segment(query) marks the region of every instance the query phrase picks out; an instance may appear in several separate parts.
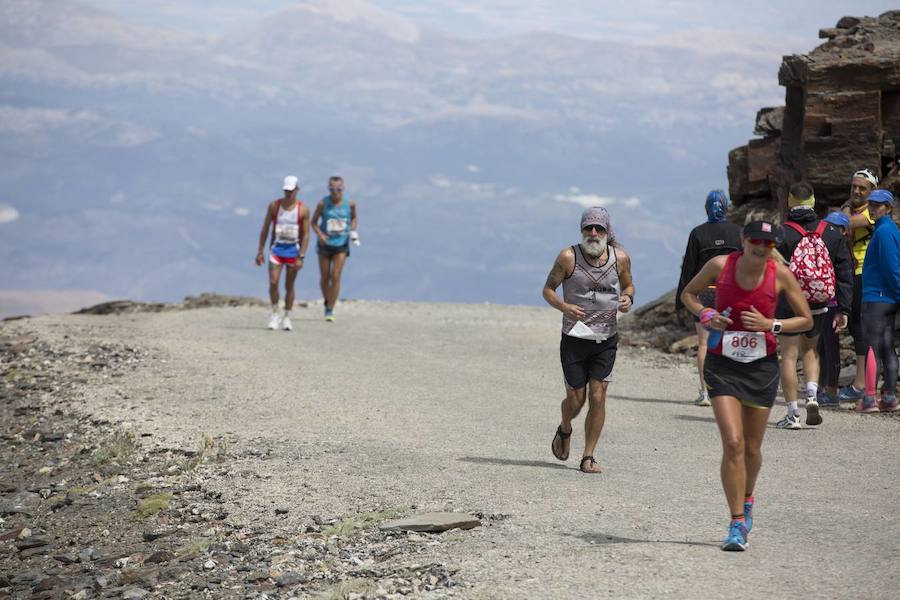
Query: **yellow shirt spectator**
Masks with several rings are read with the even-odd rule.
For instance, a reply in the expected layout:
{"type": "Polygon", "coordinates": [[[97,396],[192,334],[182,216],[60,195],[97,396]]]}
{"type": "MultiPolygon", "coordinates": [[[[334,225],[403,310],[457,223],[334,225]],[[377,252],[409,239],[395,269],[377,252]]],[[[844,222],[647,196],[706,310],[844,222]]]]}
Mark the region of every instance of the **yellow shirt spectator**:
{"type": "Polygon", "coordinates": [[[874,222],[869,215],[868,206],[860,210],[853,211],[853,215],[862,214],[866,218],[868,225],[864,227],[853,228],[853,239],[852,250],[855,267],[855,275],[861,275],[863,263],[868,245],[872,235],[874,222]]]}

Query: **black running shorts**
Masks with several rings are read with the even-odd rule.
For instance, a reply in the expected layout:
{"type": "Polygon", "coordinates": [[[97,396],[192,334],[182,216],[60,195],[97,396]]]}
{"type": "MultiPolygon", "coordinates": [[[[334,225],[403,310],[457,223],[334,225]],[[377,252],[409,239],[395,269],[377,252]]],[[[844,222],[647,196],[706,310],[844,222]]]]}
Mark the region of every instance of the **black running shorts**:
{"type": "MultiPolygon", "coordinates": [[[[830,328],[833,317],[829,317],[826,306],[822,305],[818,305],[813,311],[813,324],[812,328],[804,332],[788,333],[782,333],[778,335],[790,337],[803,334],[808,338],[813,338],[821,334],[824,327],[829,326],[830,328]]],[[[777,319],[781,320],[791,318],[796,316],[792,308],[783,295],[780,295],[778,300],[775,314],[777,319]]]]}
{"type": "Polygon", "coordinates": [[[707,385],[710,398],[721,396],[734,396],[746,406],[762,408],[771,408],[774,404],[780,380],[779,364],[776,353],[749,363],[742,363],[717,354],[708,353],[704,365],[704,379],[707,385]]]}
{"type": "MultiPolygon", "coordinates": [[[[832,327],[833,316],[827,312],[812,315],[813,319],[813,328],[801,334],[811,339],[821,334],[825,327],[832,327]]],[[[789,337],[801,335],[799,331],[798,333],[782,333],[778,335],[789,337]]],[[[789,317],[778,317],[781,318],[791,318],[789,317]]]]}
{"type": "Polygon", "coordinates": [[[586,386],[589,378],[601,381],[610,381],[612,371],[615,361],[618,342],[618,334],[600,343],[570,336],[563,334],[560,345],[560,356],[565,382],[569,389],[580,389],[586,386]]]}
{"type": "Polygon", "coordinates": [[[334,246],[324,245],[320,243],[317,244],[317,254],[321,256],[332,257],[338,254],[345,253],[349,258],[350,252],[349,242],[340,246],[334,246]]]}

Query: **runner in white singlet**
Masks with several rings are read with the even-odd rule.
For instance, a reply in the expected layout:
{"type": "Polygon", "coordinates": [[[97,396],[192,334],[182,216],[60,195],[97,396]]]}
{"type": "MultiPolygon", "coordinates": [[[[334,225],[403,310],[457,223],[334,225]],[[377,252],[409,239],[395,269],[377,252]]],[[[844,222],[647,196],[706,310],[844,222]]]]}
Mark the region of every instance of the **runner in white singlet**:
{"type": "Polygon", "coordinates": [[[310,217],[309,208],[296,198],[299,189],[297,176],[287,176],[283,186],[284,194],[283,198],[270,202],[267,209],[266,215],[259,237],[258,251],[255,261],[259,267],[265,263],[264,248],[267,239],[270,239],[269,260],[269,294],[271,302],[271,312],[268,323],[269,329],[275,330],[281,328],[289,331],[293,329],[290,317],[295,295],[294,287],[297,275],[303,266],[308,243],[308,236],[310,217]],[[285,279],[285,303],[283,316],[279,311],[279,281],[282,270],[286,264],[287,268],[285,279]]]}

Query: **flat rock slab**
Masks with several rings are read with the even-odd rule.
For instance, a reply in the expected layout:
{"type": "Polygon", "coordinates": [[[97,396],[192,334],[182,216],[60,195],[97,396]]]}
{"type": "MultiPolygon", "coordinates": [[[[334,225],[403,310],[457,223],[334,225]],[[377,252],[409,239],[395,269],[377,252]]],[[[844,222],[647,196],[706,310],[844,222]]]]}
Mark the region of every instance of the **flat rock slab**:
{"type": "Polygon", "coordinates": [[[20,492],[9,497],[0,499],[0,515],[13,514],[18,513],[33,516],[39,505],[41,498],[38,494],[30,492],[20,492]]]}
{"type": "Polygon", "coordinates": [[[399,530],[406,531],[438,533],[454,529],[468,530],[481,525],[480,521],[471,515],[463,513],[445,512],[435,512],[431,513],[425,513],[406,518],[388,521],[378,527],[384,531],[394,531],[399,530]]]}

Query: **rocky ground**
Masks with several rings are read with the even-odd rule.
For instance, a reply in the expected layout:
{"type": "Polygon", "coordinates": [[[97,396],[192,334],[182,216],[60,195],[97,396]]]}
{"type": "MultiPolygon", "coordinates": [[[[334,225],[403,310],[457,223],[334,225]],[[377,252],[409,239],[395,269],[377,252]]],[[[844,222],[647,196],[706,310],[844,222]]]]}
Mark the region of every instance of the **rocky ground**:
{"type": "MultiPolygon", "coordinates": [[[[395,598],[428,591],[433,598],[454,588],[454,572],[445,566],[416,560],[420,549],[440,542],[437,536],[425,533],[382,532],[374,525],[412,509],[372,505],[368,511],[351,514],[305,514],[297,505],[274,506],[269,517],[251,524],[237,519],[212,483],[237,476],[252,487],[265,486],[269,477],[237,465],[242,459],[265,460],[267,450],[261,446],[245,447],[238,438],[201,436],[196,447],[173,447],[157,442],[151,433],[137,433],[130,422],[114,422],[92,414],[81,406],[86,389],[111,388],[125,373],[162,358],[137,346],[65,337],[65,344],[51,344],[35,336],[24,319],[0,330],[0,553],[0,594],[15,598],[186,598],[203,597],[226,598],[278,597],[395,598]]],[[[117,390],[117,398],[126,405],[140,400],[117,390]]]]}
{"type": "MultiPolygon", "coordinates": [[[[753,550],[741,558],[718,551],[724,508],[718,481],[719,442],[710,412],[690,405],[695,388],[690,358],[623,345],[614,374],[607,427],[597,453],[605,474],[587,477],[576,470],[577,457],[560,464],[548,455],[561,391],[557,360],[558,314],[544,308],[343,302],[336,323],[323,323],[318,307],[295,310],[295,332],[267,332],[263,306],[222,304],[209,307],[41,317],[0,323],[0,594],[15,598],[475,598],[644,597],[727,598],[737,575],[768,598],[838,598],[852,580],[858,597],[890,598],[900,581],[889,567],[897,559],[897,526],[884,510],[900,491],[891,463],[873,459],[894,447],[898,419],[830,410],[822,427],[795,432],[771,431],[753,550]],[[382,530],[387,521],[438,509],[473,514],[482,526],[438,534],[382,530]],[[815,527],[803,508],[816,505],[815,527]]],[[[572,454],[578,457],[581,431],[575,431],[572,454]]]]}

